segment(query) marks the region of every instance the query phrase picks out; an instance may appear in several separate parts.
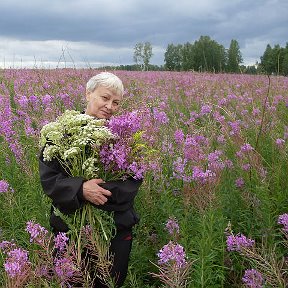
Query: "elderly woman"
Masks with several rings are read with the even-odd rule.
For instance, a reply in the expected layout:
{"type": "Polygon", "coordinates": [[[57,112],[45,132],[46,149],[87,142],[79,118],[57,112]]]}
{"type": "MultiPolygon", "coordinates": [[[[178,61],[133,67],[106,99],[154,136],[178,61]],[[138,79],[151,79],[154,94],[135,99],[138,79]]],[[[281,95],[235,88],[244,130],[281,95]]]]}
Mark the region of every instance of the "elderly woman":
{"type": "MultiPolygon", "coordinates": [[[[39,160],[40,179],[44,191],[52,200],[50,223],[52,229],[55,234],[61,232],[68,232],[68,226],[60,217],[55,215],[53,206],[57,208],[64,214],[68,215],[74,213],[77,209],[81,209],[87,200],[98,208],[108,211],[114,211],[114,219],[116,227],[116,236],[111,240],[110,250],[113,257],[113,264],[111,268],[111,275],[116,284],[116,287],[121,287],[127,275],[128,262],[132,243],[132,228],[139,220],[139,219],[133,208],[133,201],[141,184],[141,181],[130,178],[124,181],[115,181],[104,183],[103,179],[93,179],[86,181],[80,177],[70,177],[56,160],[48,161],[43,161],[43,154],[41,153],[39,160]]],[[[87,105],[85,113],[99,119],[108,119],[119,109],[123,96],[124,90],[122,82],[116,75],[107,72],[103,72],[89,79],[86,88],[86,95],[87,105]]],[[[95,279],[94,287],[108,287],[96,279],[95,279]]]]}

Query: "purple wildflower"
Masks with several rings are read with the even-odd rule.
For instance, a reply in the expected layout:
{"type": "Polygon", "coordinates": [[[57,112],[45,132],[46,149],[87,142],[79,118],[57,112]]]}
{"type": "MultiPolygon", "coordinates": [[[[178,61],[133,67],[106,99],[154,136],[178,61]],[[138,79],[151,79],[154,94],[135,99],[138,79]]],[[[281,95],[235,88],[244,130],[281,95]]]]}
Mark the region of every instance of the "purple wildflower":
{"type": "Polygon", "coordinates": [[[179,234],[179,226],[176,218],[169,218],[167,221],[165,226],[167,230],[169,233],[169,234],[173,235],[175,234],[179,234]]]}
{"type": "Polygon", "coordinates": [[[252,166],[248,163],[244,164],[241,166],[244,171],[249,171],[251,167],[252,166]]]}
{"type": "Polygon", "coordinates": [[[28,105],[29,100],[28,99],[26,96],[22,95],[21,96],[18,100],[18,104],[19,104],[21,108],[26,109],[28,105]]]}
{"type": "Polygon", "coordinates": [[[209,180],[213,180],[215,178],[216,174],[210,170],[208,168],[204,173],[203,169],[196,166],[194,166],[192,170],[193,170],[192,175],[193,180],[194,180],[203,184],[209,182],[209,180]]]}
{"type": "Polygon", "coordinates": [[[43,96],[42,99],[42,103],[45,107],[46,106],[50,105],[53,99],[53,96],[52,96],[48,94],[47,94],[43,96]]]}
{"type": "Polygon", "coordinates": [[[240,133],[241,127],[240,128],[241,124],[241,121],[239,120],[237,120],[233,122],[231,121],[229,121],[228,124],[231,128],[231,130],[229,134],[232,135],[238,135],[240,133]]]}
{"type": "Polygon", "coordinates": [[[281,215],[280,215],[278,219],[278,224],[280,224],[284,226],[283,230],[286,232],[288,232],[288,214],[286,213],[281,215]]]}
{"type": "Polygon", "coordinates": [[[141,165],[140,165],[136,162],[135,161],[131,163],[128,168],[128,171],[132,172],[133,176],[134,179],[138,179],[139,180],[144,178],[145,168],[141,165]]]}
{"type": "Polygon", "coordinates": [[[246,270],[244,275],[242,279],[243,283],[244,283],[245,287],[254,288],[259,288],[264,287],[263,282],[264,282],[261,273],[254,269],[249,269],[251,270],[246,270]]]}
{"type": "Polygon", "coordinates": [[[285,140],[280,138],[278,138],[278,140],[277,138],[275,142],[278,147],[283,147],[285,143],[285,140]]]}
{"type": "Polygon", "coordinates": [[[134,112],[130,112],[122,114],[123,115],[113,117],[109,120],[108,124],[108,128],[111,129],[112,133],[118,135],[120,139],[121,138],[126,138],[131,136],[135,133],[140,130],[141,126],[141,118],[138,112],[136,111],[132,111],[134,112]]]}
{"type": "Polygon", "coordinates": [[[153,116],[156,121],[157,121],[161,124],[165,124],[169,122],[169,120],[165,112],[163,111],[158,111],[158,108],[153,108],[153,116]]]}
{"type": "Polygon", "coordinates": [[[181,179],[185,177],[185,170],[186,162],[187,162],[186,160],[181,158],[182,157],[178,157],[173,163],[173,169],[174,167],[173,176],[177,179],[181,179]]]}
{"type": "Polygon", "coordinates": [[[237,234],[236,236],[232,235],[229,235],[226,240],[227,250],[230,251],[236,251],[241,252],[242,249],[252,247],[255,243],[256,242],[252,239],[246,237],[245,235],[241,234],[237,234]]]}
{"type": "Polygon", "coordinates": [[[259,115],[261,112],[259,108],[254,108],[252,112],[252,115],[255,116],[259,115]]]}
{"type": "Polygon", "coordinates": [[[49,266],[44,264],[44,265],[37,266],[35,270],[35,275],[41,278],[42,277],[48,278],[52,277],[51,273],[50,269],[51,270],[49,266]]]}
{"type": "Polygon", "coordinates": [[[4,180],[0,180],[0,193],[5,193],[11,191],[11,192],[14,190],[9,187],[9,183],[8,182],[4,180]]]}
{"type": "Polygon", "coordinates": [[[176,264],[177,267],[180,268],[184,267],[187,264],[186,257],[184,249],[181,245],[177,244],[175,244],[171,241],[169,241],[169,243],[163,246],[163,247],[159,252],[157,255],[159,258],[158,264],[166,264],[171,261],[176,264]]]}
{"type": "Polygon", "coordinates": [[[226,166],[224,162],[223,162],[221,158],[220,158],[223,153],[223,152],[219,150],[215,150],[215,151],[208,154],[208,169],[214,172],[223,170],[226,166]]]}
{"type": "Polygon", "coordinates": [[[237,180],[236,178],[235,185],[237,188],[242,188],[244,186],[245,182],[243,178],[238,178],[237,180]]]}
{"type": "Polygon", "coordinates": [[[240,147],[242,148],[240,148],[242,152],[248,152],[253,150],[253,148],[249,143],[245,143],[245,144],[240,147]]]}
{"type": "Polygon", "coordinates": [[[28,253],[27,251],[20,248],[16,248],[8,252],[7,255],[8,256],[4,264],[5,271],[6,271],[9,277],[13,278],[18,276],[19,277],[24,276],[27,272],[27,267],[29,267],[31,263],[28,260],[28,253]]]}
{"type": "Polygon", "coordinates": [[[9,253],[7,252],[13,250],[16,246],[16,244],[12,242],[8,241],[3,240],[5,241],[0,242],[0,249],[5,253],[9,253]]]}
{"type": "Polygon", "coordinates": [[[225,136],[223,135],[221,135],[217,137],[217,141],[221,144],[225,144],[226,142],[225,136]]]}
{"type": "Polygon", "coordinates": [[[213,108],[209,105],[203,105],[201,108],[200,115],[203,116],[203,115],[211,113],[212,109],[213,108]]]}
{"type": "Polygon", "coordinates": [[[26,225],[26,230],[30,235],[30,242],[34,242],[40,245],[43,245],[45,241],[46,236],[48,233],[48,231],[43,227],[39,224],[32,221],[28,221],[26,225]]]}
{"type": "Polygon", "coordinates": [[[69,239],[66,234],[65,232],[61,232],[57,234],[54,239],[54,247],[60,252],[61,252],[66,248],[67,244],[67,243],[69,239]]]}
{"type": "Polygon", "coordinates": [[[184,134],[182,130],[181,129],[177,129],[174,134],[174,138],[176,143],[179,145],[184,141],[184,134]]]}
{"type": "Polygon", "coordinates": [[[73,261],[69,258],[59,258],[55,259],[55,271],[57,275],[62,282],[66,281],[68,279],[72,278],[75,272],[76,272],[76,268],[74,265],[73,261]]]}
{"type": "Polygon", "coordinates": [[[143,179],[145,173],[148,169],[145,158],[145,152],[141,150],[146,145],[140,141],[143,141],[140,127],[141,119],[136,110],[119,116],[112,117],[107,124],[112,133],[118,137],[115,143],[108,143],[102,146],[99,153],[101,162],[104,166],[105,171],[109,171],[112,175],[122,177],[132,176],[136,179],[143,179]]]}

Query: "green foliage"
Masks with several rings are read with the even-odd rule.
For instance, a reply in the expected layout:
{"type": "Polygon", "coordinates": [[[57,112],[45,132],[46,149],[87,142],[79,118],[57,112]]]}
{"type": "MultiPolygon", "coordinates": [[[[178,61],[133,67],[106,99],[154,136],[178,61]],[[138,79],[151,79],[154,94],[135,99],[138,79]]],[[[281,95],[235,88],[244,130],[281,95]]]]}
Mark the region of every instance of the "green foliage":
{"type": "Polygon", "coordinates": [[[237,41],[238,40],[232,39],[228,50],[227,63],[227,71],[230,72],[238,73],[239,71],[239,66],[243,61],[239,45],[237,41]]]}
{"type": "Polygon", "coordinates": [[[138,65],[142,66],[142,69],[140,70],[148,70],[150,60],[153,54],[152,51],[152,46],[150,42],[148,42],[142,43],[140,42],[136,44],[134,48],[134,53],[133,58],[136,65],[138,65]]]}
{"type": "Polygon", "coordinates": [[[267,45],[265,50],[263,56],[260,57],[261,61],[261,68],[268,74],[284,75],[288,75],[288,47],[288,43],[286,43],[286,47],[280,47],[279,43],[272,48],[270,44],[267,45]]]}

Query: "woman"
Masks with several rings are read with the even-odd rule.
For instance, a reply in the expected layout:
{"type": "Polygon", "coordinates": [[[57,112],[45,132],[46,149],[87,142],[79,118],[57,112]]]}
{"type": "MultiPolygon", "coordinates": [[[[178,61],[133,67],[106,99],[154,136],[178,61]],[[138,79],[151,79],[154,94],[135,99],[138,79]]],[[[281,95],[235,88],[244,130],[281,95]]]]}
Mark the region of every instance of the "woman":
{"type": "MultiPolygon", "coordinates": [[[[116,287],[121,287],[127,275],[128,263],[132,242],[132,228],[139,220],[139,219],[133,208],[133,201],[141,184],[141,181],[130,178],[124,181],[115,181],[104,183],[103,179],[93,179],[86,181],[80,177],[70,177],[56,160],[48,161],[44,161],[41,153],[39,160],[40,179],[44,191],[52,200],[50,224],[54,233],[64,232],[68,232],[68,227],[62,219],[54,214],[53,207],[55,207],[63,213],[68,215],[73,213],[84,205],[88,201],[100,209],[108,211],[114,211],[114,219],[116,227],[116,236],[111,240],[110,251],[113,256],[113,264],[111,268],[111,275],[116,284],[116,287]]],[[[123,98],[124,90],[122,82],[116,75],[107,72],[103,72],[89,79],[86,86],[86,95],[87,105],[85,113],[99,119],[109,119],[113,114],[119,110],[121,102],[123,98]]],[[[96,278],[94,287],[107,287],[96,278]]]]}

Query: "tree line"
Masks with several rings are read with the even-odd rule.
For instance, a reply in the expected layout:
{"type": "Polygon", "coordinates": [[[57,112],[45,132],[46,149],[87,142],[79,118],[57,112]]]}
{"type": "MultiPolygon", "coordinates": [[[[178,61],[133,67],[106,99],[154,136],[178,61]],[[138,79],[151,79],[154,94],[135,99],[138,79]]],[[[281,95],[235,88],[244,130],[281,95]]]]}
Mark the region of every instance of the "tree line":
{"type": "Polygon", "coordinates": [[[207,36],[200,36],[200,38],[193,43],[188,42],[184,44],[168,44],[164,57],[164,65],[159,66],[150,64],[150,60],[153,55],[153,48],[150,42],[140,42],[135,45],[133,58],[135,65],[121,65],[113,68],[115,69],[130,70],[158,70],[181,71],[196,71],[200,72],[229,73],[269,74],[282,75],[288,76],[288,41],[286,47],[282,47],[278,44],[273,48],[268,44],[264,53],[260,58],[260,63],[256,62],[255,65],[249,66],[242,65],[243,59],[238,40],[232,39],[228,49],[221,44],[207,36]]]}

